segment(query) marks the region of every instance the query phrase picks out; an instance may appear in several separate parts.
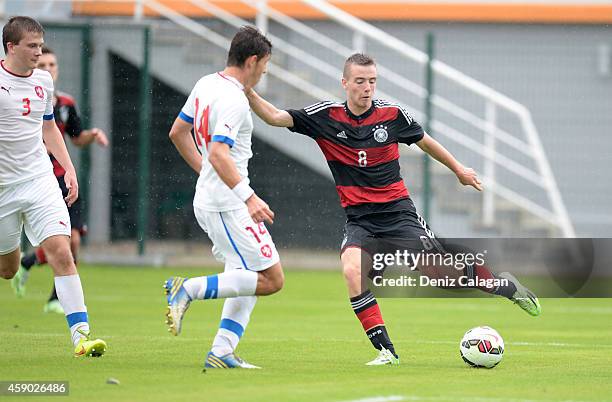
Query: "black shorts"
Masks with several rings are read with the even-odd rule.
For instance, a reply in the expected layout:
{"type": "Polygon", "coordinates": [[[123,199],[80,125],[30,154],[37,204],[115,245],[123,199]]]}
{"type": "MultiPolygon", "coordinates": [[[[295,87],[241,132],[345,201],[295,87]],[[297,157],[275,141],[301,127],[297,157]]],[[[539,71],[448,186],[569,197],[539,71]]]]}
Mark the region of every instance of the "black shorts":
{"type": "MultiPolygon", "coordinates": [[[[83,219],[82,203],[80,198],[79,197],[75,203],[72,206],[68,207],[69,214],[72,228],[77,230],[82,234],[80,235],[85,235],[87,228],[86,224],[83,219]]],[[[62,177],[57,177],[60,188],[64,197],[66,197],[68,193],[64,179],[63,175],[62,177]]]]}
{"type": "Polygon", "coordinates": [[[412,200],[408,199],[410,208],[406,210],[400,211],[378,213],[349,218],[346,223],[344,229],[344,236],[341,247],[341,253],[346,249],[352,247],[364,249],[364,245],[376,239],[402,239],[415,240],[419,239],[427,241],[430,239],[435,239],[435,236],[423,218],[417,213],[412,200]]]}

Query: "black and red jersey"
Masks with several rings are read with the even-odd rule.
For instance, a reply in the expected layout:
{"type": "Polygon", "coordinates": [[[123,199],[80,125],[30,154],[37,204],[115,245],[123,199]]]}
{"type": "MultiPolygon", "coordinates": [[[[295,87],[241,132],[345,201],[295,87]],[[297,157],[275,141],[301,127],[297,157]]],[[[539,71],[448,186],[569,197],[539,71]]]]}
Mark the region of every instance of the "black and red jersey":
{"type": "Polygon", "coordinates": [[[312,105],[300,110],[286,110],[293,118],[294,125],[290,130],[311,137],[317,142],[327,161],[335,181],[341,204],[349,217],[366,215],[371,213],[401,211],[410,209],[409,193],[400,174],[399,153],[399,143],[410,144],[417,142],[423,138],[424,132],[422,128],[400,105],[382,100],[374,100],[371,108],[359,116],[354,115],[348,108],[346,103],[322,102],[312,105]]]}
{"type": "MultiPolygon", "coordinates": [[[[56,91],[54,98],[54,115],[56,124],[63,135],[67,135],[73,138],[78,137],[82,131],[81,121],[76,108],[76,104],[73,97],[63,92],[56,91]]],[[[56,177],[63,177],[65,174],[65,170],[51,154],[50,156],[53,166],[54,173],[56,177]]]]}

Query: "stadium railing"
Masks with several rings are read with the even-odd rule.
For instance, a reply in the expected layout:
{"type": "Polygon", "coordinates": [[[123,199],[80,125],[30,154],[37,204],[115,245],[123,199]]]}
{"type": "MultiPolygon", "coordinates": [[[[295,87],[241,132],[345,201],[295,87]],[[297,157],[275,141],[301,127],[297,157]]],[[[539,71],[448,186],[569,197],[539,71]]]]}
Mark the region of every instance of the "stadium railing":
{"type": "MultiPolygon", "coordinates": [[[[484,193],[483,206],[483,224],[493,225],[495,206],[494,194],[539,217],[553,226],[558,227],[564,237],[575,237],[575,232],[530,112],[525,106],[497,91],[438,60],[431,60],[432,68],[438,74],[460,85],[467,90],[485,99],[485,117],[480,117],[437,94],[432,94],[432,102],[437,107],[468,123],[475,128],[484,132],[484,140],[480,142],[437,119],[432,120],[432,128],[447,138],[484,158],[483,180],[489,191],[484,193]],[[505,186],[496,179],[496,166],[507,170],[545,191],[549,202],[549,207],[539,205],[523,195],[505,186]],[[526,141],[501,129],[496,123],[497,109],[504,109],[517,117],[526,141]],[[532,159],[536,165],[536,169],[530,169],[517,162],[511,157],[500,153],[496,148],[496,141],[502,142],[518,152],[532,159]]],[[[423,66],[429,61],[427,54],[407,44],[369,23],[359,19],[344,11],[322,0],[302,0],[330,18],[360,34],[396,52],[400,55],[423,66]]],[[[406,84],[404,80],[393,78],[394,83],[422,98],[428,95],[426,89],[414,83],[406,84]]],[[[384,76],[386,71],[379,66],[380,75],[384,76]]],[[[421,114],[412,110],[416,117],[421,114]]]]}
{"type": "MultiPolygon", "coordinates": [[[[481,136],[466,133],[455,124],[434,117],[431,122],[433,133],[441,135],[482,160],[481,174],[488,191],[483,194],[482,205],[482,226],[492,226],[495,222],[496,196],[558,229],[563,237],[575,237],[574,230],[530,112],[524,105],[436,59],[430,61],[428,55],[369,23],[359,19],[323,0],[301,0],[306,4],[353,31],[353,43],[356,48],[367,39],[393,51],[403,58],[423,67],[430,62],[434,72],[442,78],[454,83],[484,101],[485,106],[482,115],[470,111],[438,93],[429,94],[425,87],[378,63],[378,71],[380,76],[389,80],[403,90],[421,99],[430,96],[433,105],[453,118],[480,132],[481,136]],[[519,191],[498,180],[499,169],[509,172],[522,181],[519,191]],[[518,125],[511,130],[503,129],[499,123],[502,111],[518,121],[518,125]],[[529,196],[537,193],[543,194],[535,199],[529,196]],[[523,163],[526,157],[530,163],[523,163]]],[[[325,48],[345,57],[354,50],[296,20],[269,7],[266,1],[242,1],[249,7],[258,9],[257,24],[264,27],[268,17],[325,48]]],[[[226,48],[230,40],[156,0],[136,0],[134,10],[134,19],[143,18],[145,7],[150,9],[215,45],[226,48]]],[[[341,76],[341,70],[275,35],[269,35],[276,47],[282,52],[301,61],[326,76],[336,78],[341,76]]],[[[288,84],[318,99],[339,100],[337,96],[277,64],[270,63],[269,73],[288,84]]],[[[205,0],[189,0],[189,2],[232,26],[238,26],[250,23],[205,0]]],[[[419,120],[423,120],[423,113],[387,93],[377,91],[380,96],[402,104],[419,120]]]]}
{"type": "MultiPolygon", "coordinates": [[[[438,60],[432,60],[432,67],[435,72],[483,98],[486,103],[484,116],[480,117],[440,95],[432,94],[432,101],[435,106],[485,133],[483,141],[479,141],[444,122],[433,118],[431,126],[435,132],[479,155],[484,161],[483,180],[488,189],[483,196],[482,211],[483,226],[494,225],[495,213],[495,195],[510,202],[558,228],[564,237],[575,237],[575,233],[529,110],[525,106],[438,60]],[[496,180],[496,170],[498,166],[510,172],[546,193],[550,207],[542,206],[522,194],[509,188],[496,180]],[[499,109],[504,109],[518,117],[525,140],[513,135],[497,126],[496,119],[499,109]],[[531,169],[518,162],[510,155],[504,155],[495,147],[498,141],[533,160],[537,168],[531,169]]],[[[302,0],[307,4],[320,11],[330,18],[354,31],[356,40],[362,35],[423,66],[429,61],[426,54],[372,25],[324,1],[318,0],[302,0]]],[[[350,55],[353,51],[332,38],[318,32],[304,24],[267,6],[265,1],[243,1],[245,5],[257,8],[258,12],[330,50],[345,57],[350,55]]],[[[268,34],[276,48],[310,66],[319,72],[332,78],[341,77],[341,70],[276,36],[268,34]]],[[[321,99],[339,100],[335,96],[276,65],[271,65],[270,72],[287,83],[321,99]]],[[[427,96],[427,89],[378,63],[379,74],[404,90],[422,99],[427,96]]],[[[237,27],[249,23],[207,0],[189,0],[189,2],[231,25],[237,27]]],[[[142,4],[164,14],[172,14],[176,21],[183,26],[200,25],[153,0],[141,0],[142,4]]],[[[405,104],[394,96],[379,90],[379,96],[394,102],[405,104]]],[[[406,104],[407,109],[418,119],[422,120],[424,116],[416,109],[406,104]]],[[[211,33],[207,30],[207,40],[211,33]]]]}

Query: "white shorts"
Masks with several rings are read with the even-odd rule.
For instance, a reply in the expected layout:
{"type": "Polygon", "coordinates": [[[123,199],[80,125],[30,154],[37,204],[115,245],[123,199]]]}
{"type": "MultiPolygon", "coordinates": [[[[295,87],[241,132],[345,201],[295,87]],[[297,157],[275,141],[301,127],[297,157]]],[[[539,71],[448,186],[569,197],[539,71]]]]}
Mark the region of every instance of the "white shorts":
{"type": "Polygon", "coordinates": [[[23,226],[28,238],[35,248],[46,239],[54,235],[62,235],[71,236],[71,225],[68,210],[57,180],[52,174],[13,185],[0,186],[0,255],[5,255],[17,249],[21,241],[21,231],[23,226]]]}
{"type": "Polygon", "coordinates": [[[270,234],[263,223],[256,224],[252,219],[246,207],[241,209],[221,212],[215,212],[205,211],[194,206],[194,210],[197,221],[213,242],[213,253],[218,260],[225,263],[226,270],[230,269],[243,268],[254,271],[262,271],[279,262],[279,256],[270,234]]]}

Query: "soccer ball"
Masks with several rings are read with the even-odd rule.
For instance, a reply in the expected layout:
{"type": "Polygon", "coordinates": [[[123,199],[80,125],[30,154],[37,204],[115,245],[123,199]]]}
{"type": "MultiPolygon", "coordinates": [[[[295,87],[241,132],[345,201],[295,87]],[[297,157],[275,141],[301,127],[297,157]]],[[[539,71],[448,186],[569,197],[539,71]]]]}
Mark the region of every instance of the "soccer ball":
{"type": "Polygon", "coordinates": [[[497,331],[492,328],[485,326],[480,326],[467,331],[463,337],[460,344],[460,353],[463,360],[470,366],[480,368],[494,368],[502,359],[504,351],[504,341],[497,331]]]}

